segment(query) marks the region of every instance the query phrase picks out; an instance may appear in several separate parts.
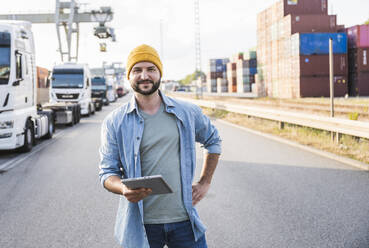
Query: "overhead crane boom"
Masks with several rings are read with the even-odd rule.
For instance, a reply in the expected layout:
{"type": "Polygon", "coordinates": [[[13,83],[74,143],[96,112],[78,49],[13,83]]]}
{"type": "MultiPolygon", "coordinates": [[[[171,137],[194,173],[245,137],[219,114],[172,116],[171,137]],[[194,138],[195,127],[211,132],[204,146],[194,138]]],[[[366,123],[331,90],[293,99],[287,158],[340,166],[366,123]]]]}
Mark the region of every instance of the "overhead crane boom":
{"type": "Polygon", "coordinates": [[[0,20],[24,20],[32,22],[34,24],[48,24],[55,23],[57,32],[60,56],[62,61],[78,61],[79,37],[79,23],[89,23],[96,22],[100,24],[94,28],[94,35],[101,39],[111,38],[113,42],[116,40],[113,28],[109,28],[105,24],[113,19],[113,12],[110,7],[101,7],[100,10],[93,10],[89,12],[79,13],[79,4],[74,0],[66,1],[56,0],[56,6],[55,13],[25,14],[20,14],[0,15],[0,20]],[[72,52],[72,42],[75,48],[72,52]],[[63,28],[65,34],[63,36],[63,28]],[[65,39],[61,38],[65,35],[65,39]]]}

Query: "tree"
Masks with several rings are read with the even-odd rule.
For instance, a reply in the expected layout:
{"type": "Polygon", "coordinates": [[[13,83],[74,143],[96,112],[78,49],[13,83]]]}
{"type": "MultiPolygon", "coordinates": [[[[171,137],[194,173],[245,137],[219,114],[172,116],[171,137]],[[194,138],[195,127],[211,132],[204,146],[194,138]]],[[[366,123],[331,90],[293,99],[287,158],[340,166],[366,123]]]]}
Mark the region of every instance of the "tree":
{"type": "Polygon", "coordinates": [[[364,23],[365,24],[369,24],[369,19],[364,23]]]}
{"type": "Polygon", "coordinates": [[[179,81],[181,85],[187,85],[191,84],[191,82],[195,80],[201,75],[204,77],[205,77],[205,74],[204,73],[199,71],[196,71],[191,74],[189,74],[184,78],[179,81]]]}

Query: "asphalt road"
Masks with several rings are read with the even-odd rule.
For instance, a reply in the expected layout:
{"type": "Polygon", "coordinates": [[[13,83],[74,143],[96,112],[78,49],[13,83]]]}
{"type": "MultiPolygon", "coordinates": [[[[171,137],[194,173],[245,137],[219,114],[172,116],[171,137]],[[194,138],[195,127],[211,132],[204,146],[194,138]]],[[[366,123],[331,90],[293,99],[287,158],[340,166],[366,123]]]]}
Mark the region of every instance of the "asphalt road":
{"type": "MultiPolygon", "coordinates": [[[[262,248],[311,247],[328,248],[369,248],[369,173],[348,167],[340,163],[215,121],[223,140],[223,153],[210,190],[206,198],[198,206],[199,213],[208,228],[207,237],[209,248],[262,248]]],[[[114,222],[118,203],[118,197],[103,190],[98,180],[97,170],[100,126],[103,119],[109,112],[127,100],[126,96],[118,102],[105,108],[94,116],[82,119],[81,123],[72,128],[66,128],[58,131],[59,135],[50,141],[42,141],[36,147],[40,150],[28,156],[13,153],[9,154],[0,153],[0,165],[14,160],[16,165],[0,174],[0,248],[59,248],[70,247],[87,248],[118,247],[113,237],[114,222]]],[[[198,173],[201,168],[202,151],[198,148],[198,173]]]]}

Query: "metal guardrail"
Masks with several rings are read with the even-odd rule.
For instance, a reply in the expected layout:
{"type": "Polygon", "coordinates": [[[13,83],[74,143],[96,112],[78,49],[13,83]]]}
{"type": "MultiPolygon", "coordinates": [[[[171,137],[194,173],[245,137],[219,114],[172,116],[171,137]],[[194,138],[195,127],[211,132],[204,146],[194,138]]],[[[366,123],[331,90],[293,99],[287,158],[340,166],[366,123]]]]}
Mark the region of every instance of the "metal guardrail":
{"type": "Polygon", "coordinates": [[[193,103],[204,107],[213,108],[256,117],[280,122],[282,127],[284,123],[288,123],[332,132],[337,134],[338,139],[340,134],[341,134],[352,135],[351,136],[369,139],[369,123],[365,122],[335,118],[318,116],[314,115],[291,112],[265,108],[261,107],[253,107],[227,103],[219,101],[210,101],[186,98],[174,96],[175,98],[193,103]]]}
{"type": "Polygon", "coordinates": [[[257,94],[251,92],[241,93],[217,93],[199,92],[201,91],[196,92],[174,91],[167,91],[163,90],[167,93],[172,93],[176,94],[192,96],[196,96],[201,97],[201,95],[204,96],[208,96],[215,97],[213,96],[220,97],[226,97],[243,98],[250,99],[257,98],[257,94]]]}

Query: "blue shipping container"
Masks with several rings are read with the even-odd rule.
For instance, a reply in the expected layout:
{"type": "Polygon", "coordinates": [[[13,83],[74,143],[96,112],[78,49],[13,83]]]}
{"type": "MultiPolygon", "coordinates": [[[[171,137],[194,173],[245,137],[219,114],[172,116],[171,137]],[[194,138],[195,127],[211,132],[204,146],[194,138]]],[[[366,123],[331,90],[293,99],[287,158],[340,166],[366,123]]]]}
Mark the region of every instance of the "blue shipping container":
{"type": "Polygon", "coordinates": [[[300,33],[300,55],[310,55],[329,54],[329,39],[332,38],[333,42],[333,54],[347,54],[347,35],[344,33],[300,33]]]}
{"type": "Polygon", "coordinates": [[[257,60],[255,59],[250,59],[249,62],[249,67],[257,67],[257,60]]]}
{"type": "Polygon", "coordinates": [[[257,68],[253,67],[250,67],[250,74],[253,75],[257,74],[257,68]]]}
{"type": "Polygon", "coordinates": [[[223,65],[223,59],[216,59],[215,64],[216,62],[217,67],[219,65],[223,65]]]}

